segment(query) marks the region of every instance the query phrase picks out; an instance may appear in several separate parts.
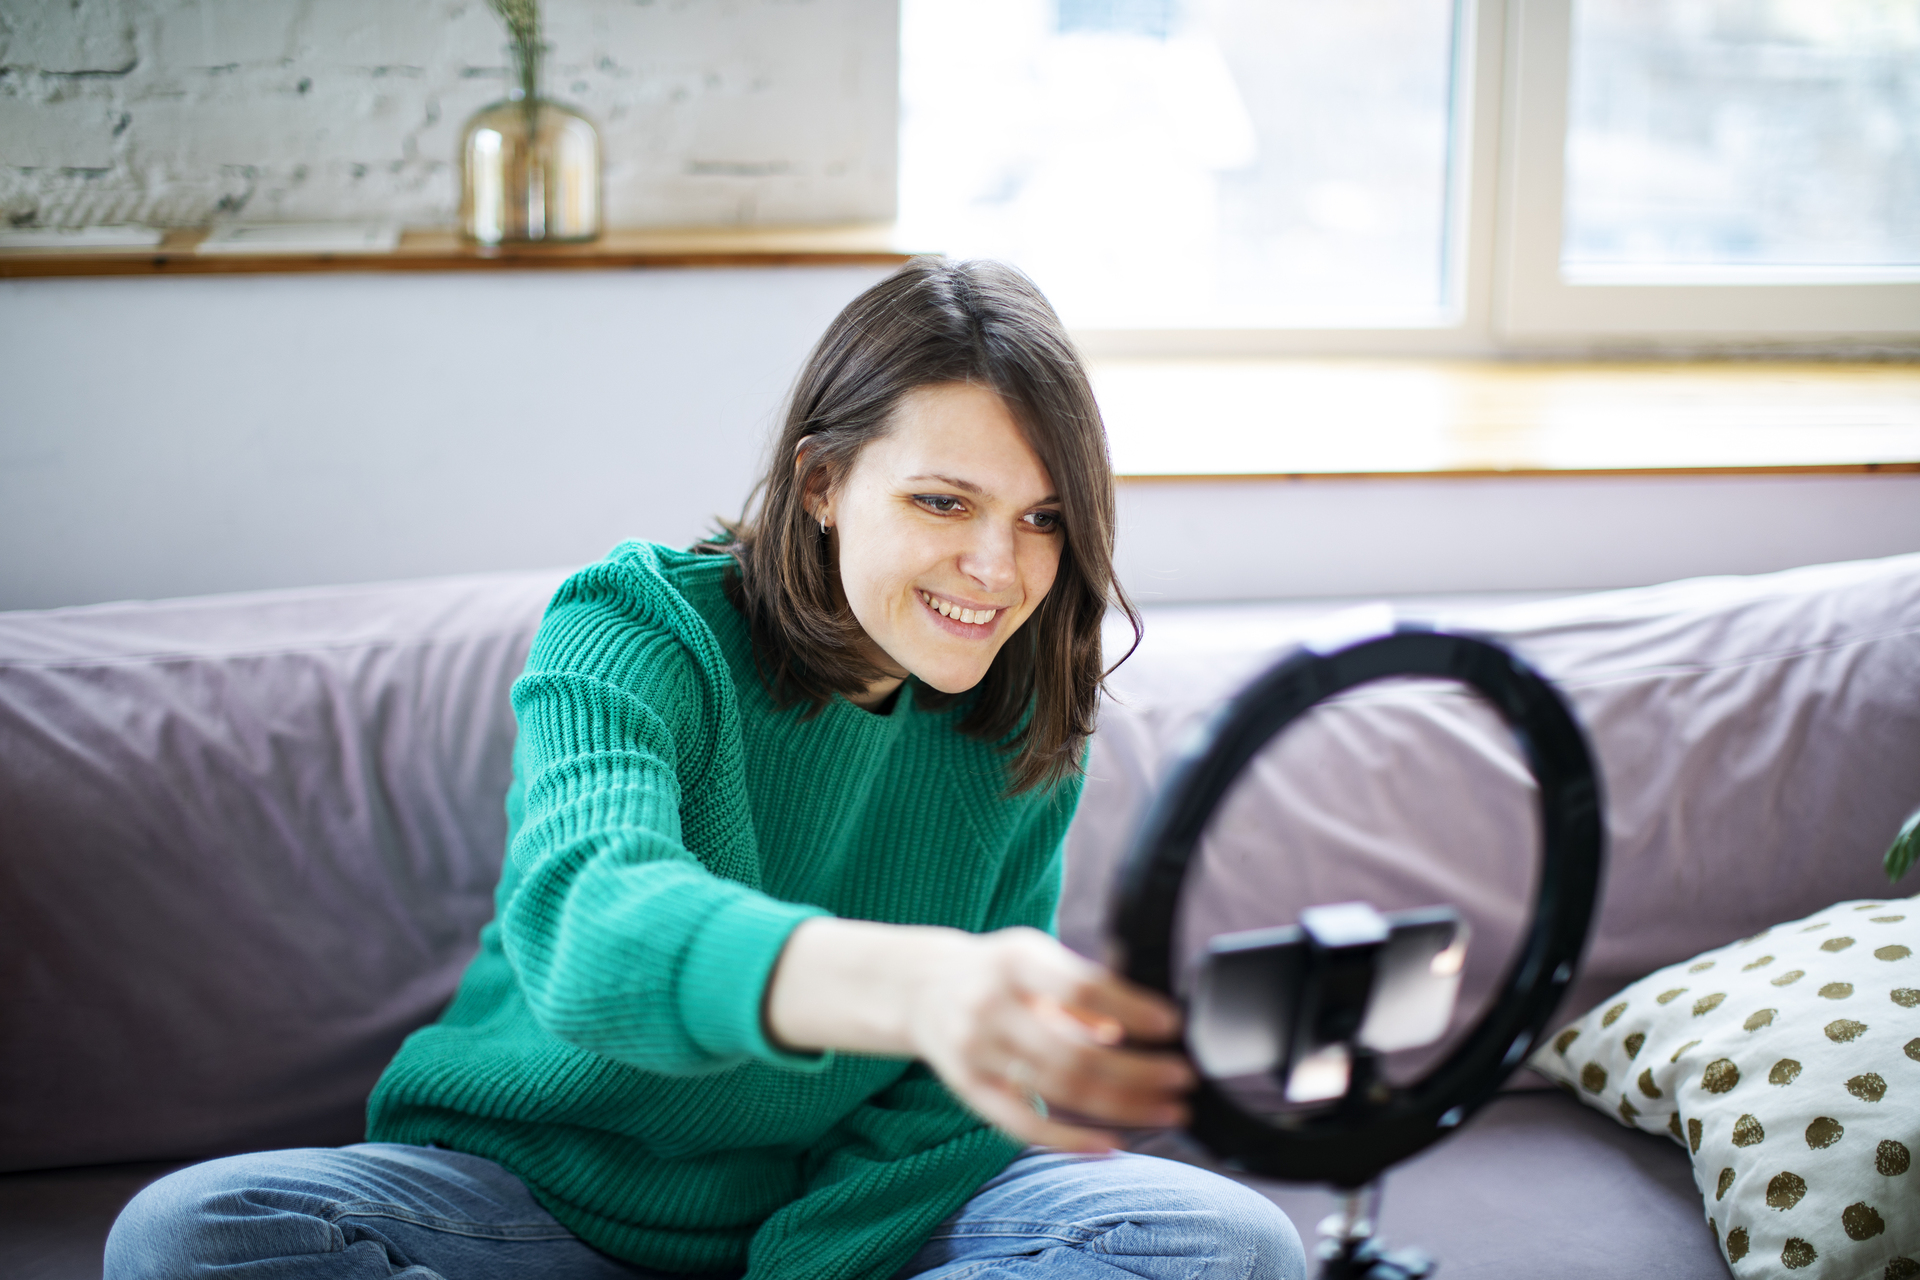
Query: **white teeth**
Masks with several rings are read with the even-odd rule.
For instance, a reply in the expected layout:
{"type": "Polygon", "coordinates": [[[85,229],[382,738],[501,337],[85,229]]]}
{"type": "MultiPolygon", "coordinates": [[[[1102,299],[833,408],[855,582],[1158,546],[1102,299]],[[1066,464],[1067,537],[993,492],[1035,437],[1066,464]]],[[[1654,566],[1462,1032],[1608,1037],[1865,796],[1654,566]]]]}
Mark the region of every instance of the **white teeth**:
{"type": "Polygon", "coordinates": [[[971,625],[984,625],[992,621],[997,615],[998,609],[974,610],[962,608],[929,593],[922,591],[922,596],[927,605],[946,617],[971,625]]]}

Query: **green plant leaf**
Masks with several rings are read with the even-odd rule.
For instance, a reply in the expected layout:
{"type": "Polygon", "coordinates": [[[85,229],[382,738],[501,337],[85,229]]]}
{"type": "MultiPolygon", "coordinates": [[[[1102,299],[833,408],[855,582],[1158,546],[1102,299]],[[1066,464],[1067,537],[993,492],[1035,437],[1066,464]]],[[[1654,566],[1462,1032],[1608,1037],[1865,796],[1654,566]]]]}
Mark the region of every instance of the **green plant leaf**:
{"type": "Polygon", "coordinates": [[[1890,883],[1896,883],[1920,858],[1920,810],[1908,817],[1884,857],[1883,866],[1890,883]]]}

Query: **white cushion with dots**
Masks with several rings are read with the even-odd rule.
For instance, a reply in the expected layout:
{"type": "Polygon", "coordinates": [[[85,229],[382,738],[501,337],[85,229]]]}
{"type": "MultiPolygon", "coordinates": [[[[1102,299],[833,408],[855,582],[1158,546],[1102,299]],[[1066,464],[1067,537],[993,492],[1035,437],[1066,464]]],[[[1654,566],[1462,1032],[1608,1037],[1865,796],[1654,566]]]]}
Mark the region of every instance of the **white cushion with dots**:
{"type": "Polygon", "coordinates": [[[1532,1057],[1531,1065],[1592,1105],[1639,1129],[1668,1136],[1689,1149],[1707,1215],[1736,1277],[1800,1275],[1838,1280],[1909,1280],[1920,1273],[1920,1018],[1920,898],[1884,901],[1849,901],[1657,971],[1567,1025],[1532,1057]]]}

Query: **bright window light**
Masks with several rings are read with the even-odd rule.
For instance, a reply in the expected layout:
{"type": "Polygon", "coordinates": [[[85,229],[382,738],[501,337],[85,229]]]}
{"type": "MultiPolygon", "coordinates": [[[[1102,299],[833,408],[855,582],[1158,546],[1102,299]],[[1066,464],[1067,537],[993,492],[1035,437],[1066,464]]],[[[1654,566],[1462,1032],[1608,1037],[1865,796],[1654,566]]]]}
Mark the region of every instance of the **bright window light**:
{"type": "Polygon", "coordinates": [[[1832,280],[1902,278],[1920,264],[1920,0],[1577,0],[1574,11],[1562,269],[1571,281],[1676,283],[1755,274],[1832,280]]]}
{"type": "Polygon", "coordinates": [[[1455,5],[1442,0],[903,0],[900,227],[907,240],[955,255],[1002,257],[1032,274],[1073,328],[1146,329],[1433,324],[1449,304],[1445,274],[1455,5]]]}

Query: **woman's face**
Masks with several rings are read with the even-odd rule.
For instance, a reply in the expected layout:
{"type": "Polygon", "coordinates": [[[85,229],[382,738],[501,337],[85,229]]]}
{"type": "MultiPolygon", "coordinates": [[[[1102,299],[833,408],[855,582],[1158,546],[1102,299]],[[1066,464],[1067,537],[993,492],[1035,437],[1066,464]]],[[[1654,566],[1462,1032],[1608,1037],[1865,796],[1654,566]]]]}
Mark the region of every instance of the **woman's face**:
{"type": "Polygon", "coordinates": [[[879,652],[874,655],[892,674],[852,701],[873,707],[892,693],[909,673],[936,689],[953,694],[972,688],[983,678],[999,649],[1039,606],[1054,581],[1065,539],[1051,477],[996,391],[971,384],[949,383],[916,389],[900,399],[889,433],[865,446],[839,488],[816,511],[831,527],[839,584],[847,605],[879,652]]]}

